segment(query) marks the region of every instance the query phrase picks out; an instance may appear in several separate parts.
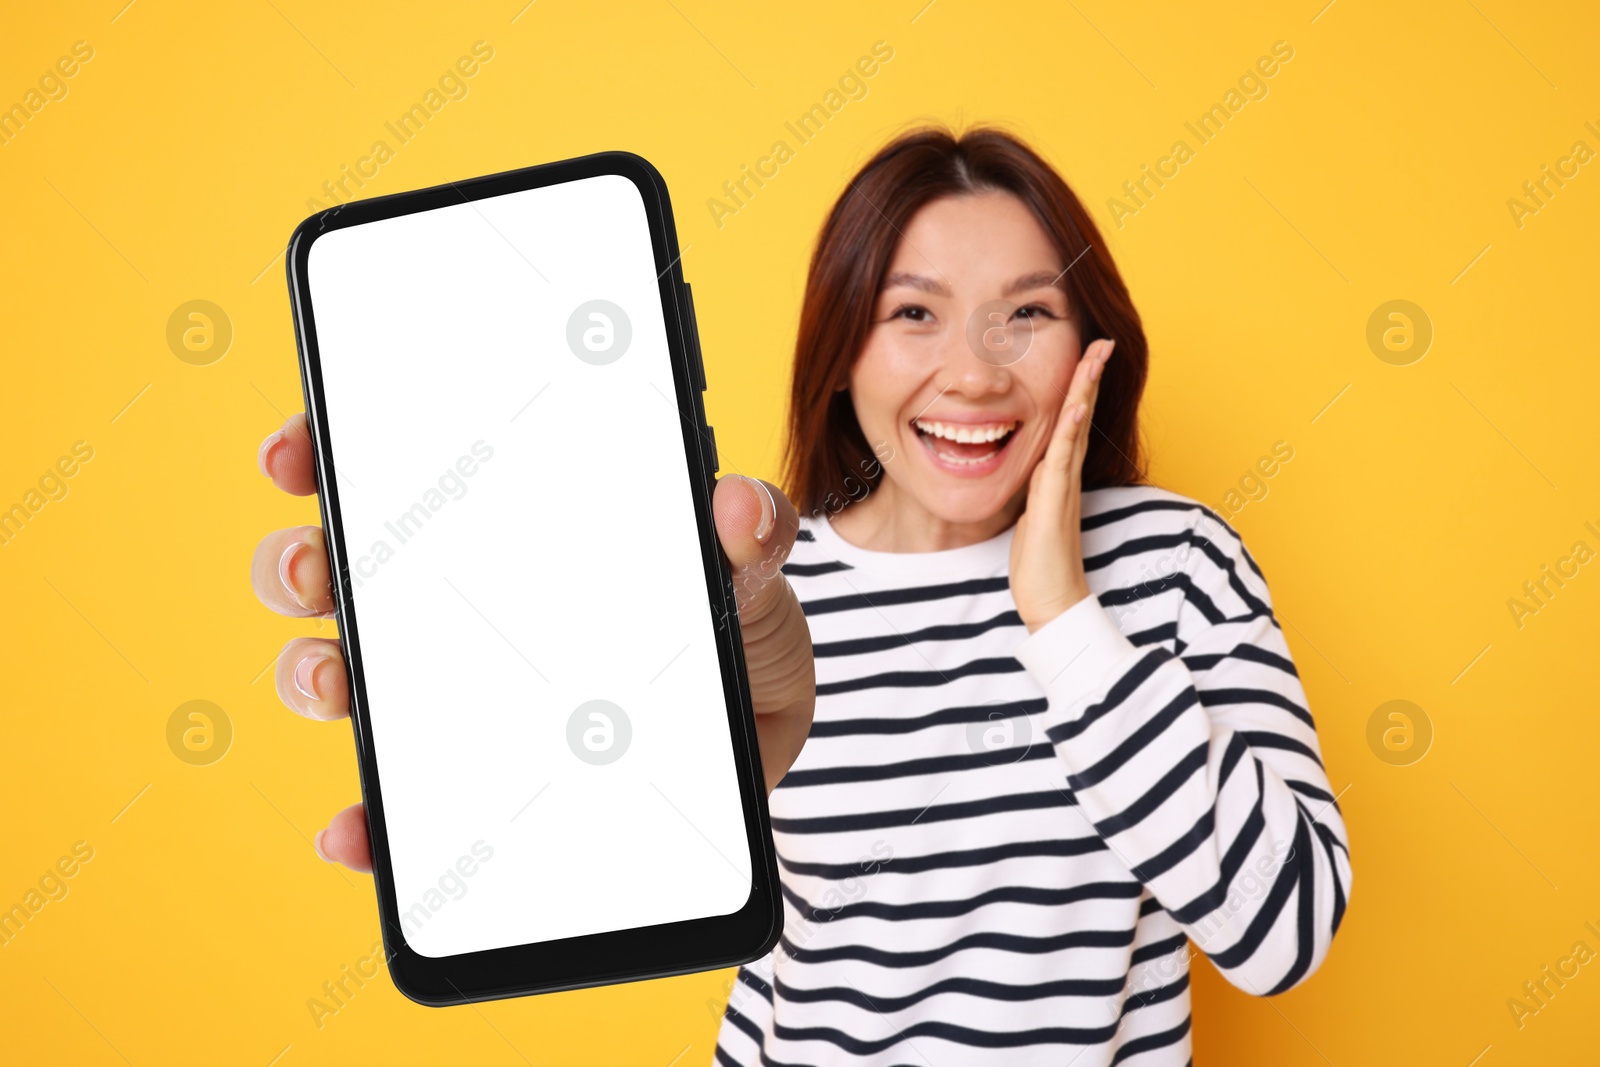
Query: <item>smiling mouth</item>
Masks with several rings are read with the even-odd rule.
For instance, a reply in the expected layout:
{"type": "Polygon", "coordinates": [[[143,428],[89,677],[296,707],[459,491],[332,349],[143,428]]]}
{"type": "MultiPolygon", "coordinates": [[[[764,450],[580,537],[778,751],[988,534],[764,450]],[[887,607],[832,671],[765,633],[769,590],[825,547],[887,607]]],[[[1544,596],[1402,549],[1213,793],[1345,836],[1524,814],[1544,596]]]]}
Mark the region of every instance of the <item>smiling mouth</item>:
{"type": "Polygon", "coordinates": [[[1013,420],[978,425],[941,422],[937,420],[918,418],[911,422],[923,444],[940,459],[955,466],[976,466],[990,461],[1004,451],[1014,437],[1021,423],[1013,420]]]}

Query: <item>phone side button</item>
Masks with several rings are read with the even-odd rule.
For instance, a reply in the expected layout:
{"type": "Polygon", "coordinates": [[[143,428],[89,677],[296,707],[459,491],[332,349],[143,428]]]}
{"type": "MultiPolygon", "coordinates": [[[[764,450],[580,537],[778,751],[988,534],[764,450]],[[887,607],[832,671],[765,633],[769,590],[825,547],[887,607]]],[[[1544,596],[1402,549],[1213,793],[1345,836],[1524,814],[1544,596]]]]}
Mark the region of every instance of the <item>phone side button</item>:
{"type": "Polygon", "coordinates": [[[687,311],[689,343],[689,353],[697,387],[702,393],[706,390],[707,384],[698,332],[697,318],[690,284],[685,282],[683,286],[687,311]]]}
{"type": "Polygon", "coordinates": [[[709,442],[710,466],[711,471],[714,473],[720,469],[720,465],[714,432],[714,428],[709,425],[706,428],[707,433],[706,435],[709,442]]]}

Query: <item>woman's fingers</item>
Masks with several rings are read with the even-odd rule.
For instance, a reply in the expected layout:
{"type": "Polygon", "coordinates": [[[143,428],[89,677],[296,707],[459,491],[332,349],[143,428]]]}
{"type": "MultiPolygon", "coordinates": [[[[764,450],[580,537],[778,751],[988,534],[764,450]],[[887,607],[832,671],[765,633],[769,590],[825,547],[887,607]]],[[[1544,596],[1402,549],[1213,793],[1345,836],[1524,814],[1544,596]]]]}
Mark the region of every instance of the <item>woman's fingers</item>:
{"type": "Polygon", "coordinates": [[[320,638],[295,638],[287,643],[278,658],[276,669],[276,686],[280,698],[290,709],[307,718],[329,720],[348,717],[350,711],[347,679],[339,641],[320,638]]]}
{"type": "Polygon", "coordinates": [[[1083,387],[1082,414],[1078,419],[1073,441],[1074,453],[1068,469],[1074,478],[1080,477],[1083,461],[1086,454],[1091,428],[1091,420],[1097,401],[1101,374],[1114,349],[1115,340],[1103,339],[1098,344],[1099,350],[1093,359],[1084,361],[1089,364],[1085,369],[1087,380],[1083,387]]]}
{"type": "Polygon", "coordinates": [[[1094,402],[1098,391],[1099,374],[1114,345],[1113,341],[1102,339],[1092,343],[1084,353],[1077,366],[1053,434],[1047,460],[1051,460],[1053,469],[1065,471],[1071,469],[1071,460],[1078,443],[1087,439],[1094,402]]]}
{"type": "Polygon", "coordinates": [[[1099,340],[1088,346],[1079,361],[1044,457],[1038,462],[1031,476],[1025,510],[1018,520],[1011,550],[1011,584],[1019,615],[1033,632],[1090,594],[1083,568],[1080,536],[1082,469],[1101,372],[1114,344],[1108,340],[1099,340]]]}
{"type": "Polygon", "coordinates": [[[1098,391],[1099,374],[1111,352],[1114,342],[1102,339],[1092,343],[1080,358],[1056,422],[1046,453],[1034,470],[1030,483],[1028,508],[1037,514],[1041,512],[1059,513],[1065,505],[1069,486],[1079,471],[1089,434],[1094,400],[1098,391]]]}
{"type": "Polygon", "coordinates": [[[272,479],[278,487],[291,494],[301,496],[313,494],[317,489],[313,452],[305,413],[298,413],[286,420],[283,426],[265,439],[258,452],[258,464],[263,473],[272,479]]]}
{"type": "MultiPolygon", "coordinates": [[[[273,610],[295,617],[326,616],[333,611],[329,572],[322,530],[308,526],[274,532],[259,544],[252,566],[252,583],[259,598],[273,610]]],[[[291,416],[282,427],[264,440],[258,452],[258,464],[279,488],[296,495],[309,495],[317,491],[312,449],[304,413],[291,416]]]]}
{"type": "Polygon", "coordinates": [[[782,603],[781,587],[786,585],[780,569],[792,549],[799,523],[797,512],[782,491],[767,482],[735,474],[718,480],[713,499],[713,510],[719,538],[731,564],[741,623],[747,625],[755,622],[782,603]]]}
{"type": "MultiPolygon", "coordinates": [[[[252,583],[260,600],[278,613],[298,617],[323,617],[334,611],[323,531],[316,527],[307,526],[273,532],[259,544],[252,566],[252,583]]],[[[305,414],[299,413],[287,419],[281,428],[265,438],[258,452],[258,466],[280,488],[294,495],[309,495],[317,491],[313,453],[305,414]]]]}
{"type": "MultiPolygon", "coordinates": [[[[272,532],[258,546],[252,564],[252,584],[259,599],[273,610],[293,617],[319,617],[333,614],[333,602],[324,536],[319,527],[305,526],[272,532]]],[[[348,687],[339,642],[320,638],[295,638],[284,647],[276,664],[276,686],[281,700],[298,714],[317,719],[338,719],[349,715],[348,687]]],[[[281,428],[265,438],[258,452],[258,467],[282,490],[301,497],[317,491],[313,454],[304,413],[291,416],[281,428]]],[[[364,873],[373,869],[364,804],[355,804],[334,816],[327,828],[317,834],[313,844],[321,858],[364,873]]]]}
{"type": "Polygon", "coordinates": [[[252,564],[252,584],[259,599],[273,611],[293,617],[330,617],[334,610],[329,568],[323,531],[317,526],[301,526],[270,533],[258,546],[252,564]]]}
{"type": "MultiPolygon", "coordinates": [[[[272,610],[294,617],[319,617],[333,614],[333,602],[324,536],[319,527],[305,526],[270,533],[258,546],[252,564],[252,584],[258,597],[272,610]]],[[[309,718],[335,719],[349,716],[347,681],[339,642],[320,638],[295,638],[283,648],[276,665],[276,685],[281,700],[294,711],[309,718]]],[[[281,428],[265,438],[258,452],[258,467],[282,490],[301,497],[317,492],[313,453],[304,413],[291,416],[281,428]]],[[[370,872],[372,867],[364,804],[355,804],[334,816],[327,828],[316,835],[314,845],[320,857],[358,872],[370,872]]]]}
{"type": "Polygon", "coordinates": [[[372,870],[371,851],[364,804],[354,804],[334,816],[326,829],[317,833],[314,843],[318,855],[325,860],[339,863],[354,871],[368,874],[372,870]]]}
{"type": "Polygon", "coordinates": [[[809,628],[799,601],[780,569],[792,550],[799,524],[797,512],[778,487],[736,474],[718,480],[712,507],[719,537],[732,567],[740,627],[766,784],[769,791],[787,774],[809,733],[815,704],[815,668],[809,628]]]}
{"type": "Polygon", "coordinates": [[[1098,383],[1103,369],[1114,350],[1115,339],[1102,339],[1099,343],[1101,347],[1098,361],[1089,369],[1089,381],[1096,383],[1096,395],[1098,390],[1098,383]]]}

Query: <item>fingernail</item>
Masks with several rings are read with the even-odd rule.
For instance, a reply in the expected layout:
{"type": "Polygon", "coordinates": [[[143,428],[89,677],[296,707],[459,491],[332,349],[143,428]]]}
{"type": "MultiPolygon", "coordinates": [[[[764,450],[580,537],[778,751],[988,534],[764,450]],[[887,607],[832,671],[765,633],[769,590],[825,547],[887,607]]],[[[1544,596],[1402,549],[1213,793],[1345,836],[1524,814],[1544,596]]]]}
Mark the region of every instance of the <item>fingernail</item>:
{"type": "Polygon", "coordinates": [[[301,595],[295,584],[293,577],[294,564],[312,547],[304,542],[295,542],[287,547],[280,558],[279,569],[280,578],[288,592],[300,606],[308,609],[312,607],[301,595]]]}
{"type": "Polygon", "coordinates": [[[315,835],[313,843],[316,852],[320,858],[327,862],[332,862],[329,856],[324,852],[322,843],[327,830],[321,830],[315,835]]]}
{"type": "Polygon", "coordinates": [[[270,472],[267,465],[269,457],[273,449],[285,440],[285,433],[279,429],[264,440],[258,453],[258,464],[263,474],[270,477],[270,472]]]}
{"type": "Polygon", "coordinates": [[[775,522],[775,515],[776,511],[775,502],[765,484],[759,480],[740,475],[746,481],[752,484],[758,491],[762,510],[760,519],[754,532],[754,536],[758,543],[764,543],[771,535],[775,522]]]}
{"type": "Polygon", "coordinates": [[[1105,352],[1103,359],[1108,359],[1114,350],[1116,344],[1115,339],[1110,339],[1106,345],[1105,352]]]}
{"type": "Polygon", "coordinates": [[[316,670],[328,662],[330,657],[320,655],[306,657],[297,664],[294,671],[293,680],[296,688],[309,699],[316,701],[324,700],[324,694],[320,693],[316,684],[316,670]]]}

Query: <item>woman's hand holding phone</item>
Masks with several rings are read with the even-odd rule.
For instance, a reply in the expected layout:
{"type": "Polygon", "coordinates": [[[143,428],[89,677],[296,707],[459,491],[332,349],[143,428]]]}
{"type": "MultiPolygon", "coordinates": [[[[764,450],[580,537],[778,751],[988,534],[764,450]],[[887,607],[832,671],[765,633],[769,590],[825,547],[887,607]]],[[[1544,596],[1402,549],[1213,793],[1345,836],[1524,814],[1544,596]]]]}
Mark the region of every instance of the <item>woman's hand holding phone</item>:
{"type": "Polygon", "coordinates": [[[1009,568],[1011,589],[1020,617],[1032,633],[1090,595],[1083,565],[1081,538],[1082,470],[1101,373],[1116,343],[1102,338],[1090,344],[1079,360],[1045,454],[1032,473],[1025,510],[1017,522],[1011,549],[1009,568]]]}
{"type": "MultiPolygon", "coordinates": [[[[815,701],[815,672],[809,629],[796,595],[779,569],[792,550],[799,524],[796,510],[779,488],[733,474],[719,479],[712,503],[718,535],[733,570],[744,649],[766,785],[769,792],[791,767],[809,733],[815,701]]],[[[252,582],[259,599],[275,612],[293,617],[334,617],[334,604],[324,534],[319,526],[300,526],[272,532],[257,547],[252,566],[252,582]]],[[[331,720],[348,717],[350,710],[347,678],[338,640],[295,637],[281,651],[276,666],[277,691],[287,707],[308,718],[331,720]]],[[[282,490],[301,497],[317,491],[312,445],[304,414],[296,414],[262,443],[259,458],[261,468],[282,490]]],[[[371,853],[364,807],[358,803],[336,814],[315,842],[322,857],[361,872],[371,871],[371,853]]]]}

